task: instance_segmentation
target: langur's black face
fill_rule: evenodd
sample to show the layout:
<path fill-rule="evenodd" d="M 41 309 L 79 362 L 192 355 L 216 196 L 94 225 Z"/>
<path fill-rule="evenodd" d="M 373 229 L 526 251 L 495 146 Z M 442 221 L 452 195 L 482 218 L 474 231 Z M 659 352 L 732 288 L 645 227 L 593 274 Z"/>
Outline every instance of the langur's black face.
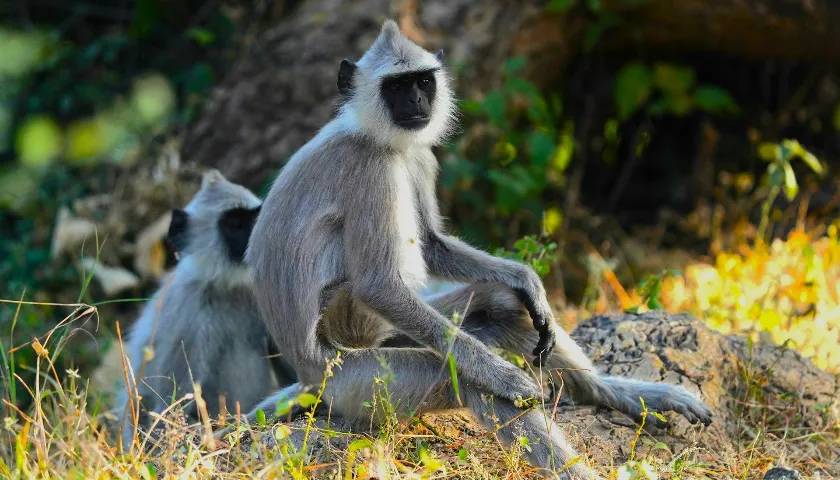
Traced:
<path fill-rule="evenodd" d="M 220 239 L 228 259 L 235 264 L 243 261 L 246 248 L 257 216 L 261 207 L 254 208 L 234 208 L 224 211 L 218 219 L 217 226 Z M 172 218 L 168 232 L 165 239 L 165 244 L 169 253 L 176 259 L 187 252 L 195 238 L 191 238 L 190 227 L 191 216 L 183 210 L 177 209 L 172 211 Z M 199 239 L 199 244 L 204 243 Z"/>
<path fill-rule="evenodd" d="M 226 248 L 229 259 L 234 262 L 242 262 L 253 227 L 260 208 L 256 207 L 251 209 L 241 208 L 236 208 L 225 211 L 220 218 L 218 223 L 221 236 Z"/>
<path fill-rule="evenodd" d="M 381 85 L 381 94 L 390 112 L 392 120 L 397 126 L 410 130 L 419 130 L 429 124 L 436 91 L 436 84 L 434 70 L 419 72 L 412 72 L 384 78 Z"/>

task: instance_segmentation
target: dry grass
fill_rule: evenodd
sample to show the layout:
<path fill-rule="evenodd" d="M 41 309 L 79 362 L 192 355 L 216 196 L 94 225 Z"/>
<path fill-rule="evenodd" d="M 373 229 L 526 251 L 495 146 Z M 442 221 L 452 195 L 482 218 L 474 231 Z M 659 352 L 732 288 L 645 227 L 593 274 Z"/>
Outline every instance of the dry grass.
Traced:
<path fill-rule="evenodd" d="M 247 425 L 233 420 L 208 418 L 189 426 L 176 409 L 157 419 L 165 435 L 138 437 L 123 453 L 115 440 L 116 416 L 101 409 L 100 392 L 90 391 L 89 384 L 74 371 L 57 372 L 53 366 L 63 338 L 53 331 L 18 348 L 34 348 L 37 354 L 36 382 L 18 394 L 33 398 L 32 406 L 21 412 L 4 394 L 4 423 L 0 445 L 0 474 L 5 478 L 262 478 L 537 478 L 539 473 L 522 460 L 527 441 L 509 450 L 500 446 L 493 434 L 480 428 L 463 412 L 421 416 L 407 422 L 388 421 L 376 434 L 350 435 L 321 417 L 309 417 L 275 425 Z M 746 396 L 741 427 L 756 434 L 753 442 L 744 441 L 736 452 L 721 453 L 709 461 L 710 448 L 691 448 L 678 453 L 640 430 L 625 429 L 625 464 L 595 466 L 609 478 L 758 478 L 759 472 L 769 466 L 770 457 L 799 465 L 826 462 L 815 445 L 825 433 L 792 431 L 779 435 L 776 415 L 768 414 L 772 406 L 750 403 Z M 583 453 L 581 460 L 603 456 L 598 443 L 588 440 L 585 426 L 575 425 L 570 436 Z M 64 326 L 96 316 L 96 309 L 85 305 L 67 305 L 71 312 L 65 319 Z M 228 427 L 234 432 L 214 441 L 208 430 Z M 378 408 L 388 409 L 387 393 L 377 398 Z M 749 381 L 761 383 L 755 372 L 747 372 Z"/>

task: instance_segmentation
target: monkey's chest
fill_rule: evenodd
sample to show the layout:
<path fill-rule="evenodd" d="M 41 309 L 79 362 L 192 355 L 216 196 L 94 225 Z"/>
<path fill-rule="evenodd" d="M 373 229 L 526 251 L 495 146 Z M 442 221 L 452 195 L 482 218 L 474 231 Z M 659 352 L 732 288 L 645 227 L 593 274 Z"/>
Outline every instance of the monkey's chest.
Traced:
<path fill-rule="evenodd" d="M 401 278 L 411 288 L 418 289 L 424 285 L 428 276 L 426 265 L 422 254 L 421 231 L 416 200 L 417 196 L 410 178 L 408 170 L 402 162 L 397 162 L 393 172 L 396 189 L 395 204 L 393 210 L 395 217 L 395 224 L 397 228 L 397 251 Z"/>

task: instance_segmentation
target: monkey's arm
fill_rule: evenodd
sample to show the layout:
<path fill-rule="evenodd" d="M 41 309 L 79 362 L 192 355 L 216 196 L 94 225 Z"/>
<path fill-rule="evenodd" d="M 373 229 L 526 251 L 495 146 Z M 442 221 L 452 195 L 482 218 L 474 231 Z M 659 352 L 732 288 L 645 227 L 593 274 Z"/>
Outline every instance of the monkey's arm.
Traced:
<path fill-rule="evenodd" d="M 401 279 L 399 270 L 397 228 L 393 221 L 392 187 L 382 181 L 383 175 L 375 171 L 353 173 L 353 181 L 361 188 L 347 189 L 351 194 L 343 199 L 342 206 L 345 210 L 342 234 L 346 268 L 352 293 L 355 298 L 393 324 L 397 328 L 417 341 L 444 356 L 450 351 L 465 381 L 496 395 L 513 400 L 517 397 L 541 397 L 540 390 L 523 371 L 495 354 L 479 340 L 460 329 L 420 299 Z"/>
<path fill-rule="evenodd" d="M 424 231 L 423 254 L 427 267 L 433 275 L 465 282 L 492 282 L 504 284 L 513 290 L 528 310 L 535 328 L 539 333 L 539 339 L 533 352 L 535 363 L 539 365 L 551 352 L 555 344 L 554 318 L 541 279 L 529 266 L 514 261 L 493 256 L 443 232 L 433 182 L 429 185 L 419 185 L 420 210 Z"/>

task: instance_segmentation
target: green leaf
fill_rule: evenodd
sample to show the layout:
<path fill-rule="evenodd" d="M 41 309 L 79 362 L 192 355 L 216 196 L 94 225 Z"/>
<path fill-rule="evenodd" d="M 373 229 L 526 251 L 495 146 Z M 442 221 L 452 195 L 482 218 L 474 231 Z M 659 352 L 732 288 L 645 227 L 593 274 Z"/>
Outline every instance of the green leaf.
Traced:
<path fill-rule="evenodd" d="M 461 405 L 460 389 L 459 385 L 456 362 L 455 361 L 454 355 L 450 352 L 447 356 L 450 378 L 457 403 Z"/>
<path fill-rule="evenodd" d="M 32 71 L 43 67 L 55 42 L 49 35 L 36 30 L 20 31 L 8 28 L 0 28 L 0 43 L 3 57 L 0 63 L 0 77 L 20 77 Z M 5 83 L 10 79 L 4 79 Z"/>
<path fill-rule="evenodd" d="M 619 72 L 617 76 L 614 94 L 619 118 L 625 119 L 641 107 L 648 99 L 651 93 L 652 79 L 652 75 L 649 68 L 639 63 L 630 63 L 622 68 Z"/>
<path fill-rule="evenodd" d="M 784 190 L 788 201 L 792 201 L 798 193 L 798 184 L 792 166 L 788 161 L 783 164 L 784 176 Z"/>
<path fill-rule="evenodd" d="M 287 415 L 291 410 L 293 403 L 287 399 L 283 400 L 277 402 L 275 408 L 274 417 L 281 417 Z"/>
<path fill-rule="evenodd" d="M 546 7 L 546 10 L 553 13 L 559 13 L 564 12 L 572 7 L 576 4 L 576 0 L 551 0 Z"/>
<path fill-rule="evenodd" d="M 15 145 L 20 162 L 23 166 L 35 168 L 46 166 L 59 155 L 63 147 L 63 137 L 61 129 L 53 119 L 47 116 L 37 116 L 26 119 L 18 131 Z"/>
<path fill-rule="evenodd" d="M 517 150 L 514 144 L 507 141 L 500 141 L 495 146 L 493 152 L 494 157 L 500 166 L 508 165 L 517 157 Z"/>
<path fill-rule="evenodd" d="M 141 471 L 142 477 L 143 475 L 144 480 L 153 480 L 158 478 L 158 474 L 157 469 L 155 465 L 151 463 L 145 463 L 145 468 Z"/>
<path fill-rule="evenodd" d="M 256 421 L 259 426 L 265 426 L 267 422 L 266 421 L 266 415 L 263 409 L 257 409 L 255 413 L 256 417 Z"/>
<path fill-rule="evenodd" d="M 420 461 L 423 465 L 426 473 L 431 473 L 443 469 L 444 465 L 440 460 L 434 457 L 430 453 L 427 448 L 421 448 L 419 452 Z"/>
<path fill-rule="evenodd" d="M 702 85 L 697 88 L 694 94 L 694 101 L 701 110 L 711 113 L 736 113 L 740 110 L 738 106 L 727 91 L 717 86 Z"/>
<path fill-rule="evenodd" d="M 213 71 L 209 64 L 205 63 L 197 63 L 182 73 L 179 79 L 188 93 L 200 94 L 210 89 L 213 85 L 215 80 Z"/>
<path fill-rule="evenodd" d="M 570 121 L 568 122 L 560 136 L 559 142 L 553 154 L 551 162 L 551 168 L 559 174 L 563 174 L 571 161 L 574 153 L 575 141 L 573 127 Z"/>
<path fill-rule="evenodd" d="M 504 72 L 510 76 L 523 69 L 526 63 L 525 57 L 521 56 L 517 56 L 509 59 L 505 62 L 504 67 Z"/>
<path fill-rule="evenodd" d="M 799 158 L 813 171 L 817 174 L 821 176 L 825 173 L 824 168 L 822 164 L 811 152 L 805 151 Z"/>
<path fill-rule="evenodd" d="M 760 144 L 758 151 L 759 157 L 767 161 L 772 161 L 780 157 L 780 153 L 779 146 L 776 144 L 767 142 Z"/>
<path fill-rule="evenodd" d="M 528 136 L 528 148 L 530 155 L 531 163 L 536 166 L 542 168 L 548 165 L 550 159 L 555 149 L 555 143 L 552 137 L 542 130 L 535 130 Z"/>
<path fill-rule="evenodd" d="M 165 118 L 172 110 L 175 106 L 176 101 L 175 92 L 167 78 L 159 74 L 150 74 L 135 80 L 132 90 L 131 101 L 134 112 L 141 121 L 146 125 L 153 126 Z"/>
<path fill-rule="evenodd" d="M 496 90 L 487 94 L 482 102 L 483 109 L 491 123 L 495 126 L 500 127 L 505 123 L 506 106 L 504 97 L 500 91 Z"/>
<path fill-rule="evenodd" d="M 678 116 L 683 116 L 690 112 L 695 105 L 694 99 L 691 96 L 684 93 L 667 93 L 663 96 L 662 103 L 663 110 L 668 113 Z"/>
<path fill-rule="evenodd" d="M 518 442 L 521 447 L 525 450 L 529 452 L 533 451 L 532 450 L 529 439 L 525 436 L 523 435 L 518 438 Z"/>
<path fill-rule="evenodd" d="M 469 453 L 467 449 L 463 447 L 462 447 L 458 450 L 457 455 L 458 459 L 462 461 L 467 461 L 468 459 Z"/>
<path fill-rule="evenodd" d="M 371 440 L 367 438 L 361 438 L 353 441 L 349 443 L 347 448 L 348 452 L 357 452 L 363 449 L 371 448 L 373 444 Z"/>
<path fill-rule="evenodd" d="M 207 46 L 215 41 L 215 34 L 211 31 L 205 28 L 198 27 L 194 27 L 186 30 L 186 35 L 193 40 L 198 44 L 202 46 Z"/>
<path fill-rule="evenodd" d="M 784 172 L 782 171 L 777 163 L 772 163 L 768 166 L 767 173 L 767 181 L 769 186 L 778 187 L 782 187 L 784 184 Z"/>
<path fill-rule="evenodd" d="M 297 401 L 300 406 L 304 408 L 308 408 L 315 404 L 318 400 L 315 395 L 307 392 L 304 392 L 297 396 Z"/>
<path fill-rule="evenodd" d="M 472 114 L 476 114 L 480 112 L 482 108 L 481 102 L 474 100 L 461 100 L 459 103 L 459 109 L 463 112 Z"/>
<path fill-rule="evenodd" d="M 662 91 L 670 95 L 680 96 L 686 94 L 693 85 L 695 81 L 695 72 L 690 68 L 664 63 L 659 63 L 654 66 L 653 76 L 655 85 Z"/>

